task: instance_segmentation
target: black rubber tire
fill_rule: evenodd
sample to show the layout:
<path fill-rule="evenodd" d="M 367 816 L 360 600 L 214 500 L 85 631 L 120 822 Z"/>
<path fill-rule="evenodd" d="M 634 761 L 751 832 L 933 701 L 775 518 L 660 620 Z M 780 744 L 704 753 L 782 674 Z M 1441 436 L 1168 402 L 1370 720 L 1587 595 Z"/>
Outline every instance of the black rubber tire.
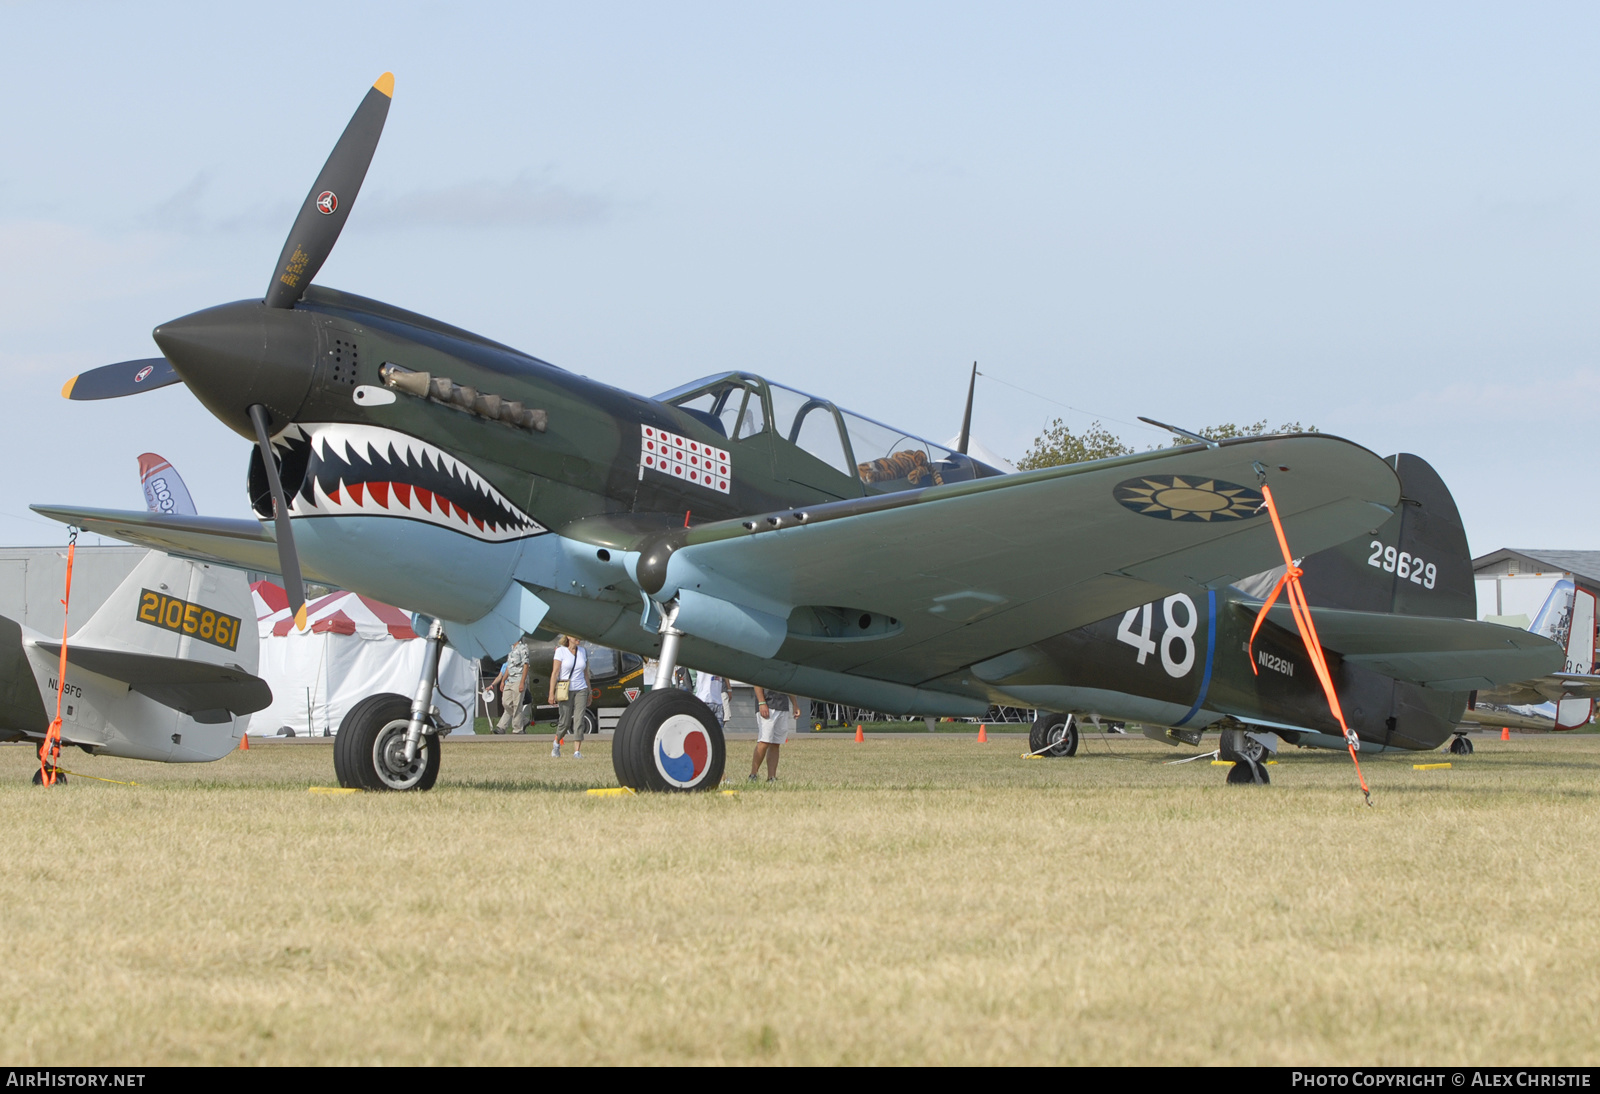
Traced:
<path fill-rule="evenodd" d="M 1448 747 L 1448 751 L 1452 754 L 1457 755 L 1469 755 L 1473 753 L 1473 745 L 1469 738 L 1462 736 L 1455 736 L 1451 741 Z"/>
<path fill-rule="evenodd" d="M 633 772 L 632 758 L 633 752 L 629 745 L 633 732 L 638 701 L 635 701 L 625 708 L 614 730 L 612 742 L 612 755 L 614 772 L 620 786 L 636 788 L 640 780 Z"/>
<path fill-rule="evenodd" d="M 582 729 L 582 735 L 584 739 L 595 737 L 599 731 L 599 723 L 597 711 L 592 707 L 585 707 Z"/>
<path fill-rule="evenodd" d="M 44 785 L 42 772 L 36 767 L 33 771 L 32 778 L 32 785 L 37 786 L 42 786 Z M 67 782 L 67 774 L 57 769 L 55 784 L 63 784 Z"/>
<path fill-rule="evenodd" d="M 613 739 L 613 764 L 620 784 L 641 791 L 670 792 L 693 792 L 714 790 L 721 784 L 726 762 L 726 744 L 721 730 L 707 706 L 691 694 L 674 688 L 649 692 L 626 708 Z M 707 748 L 706 763 L 696 776 L 676 782 L 669 780 L 656 759 L 658 732 L 693 731 L 697 728 L 705 734 Z M 685 718 L 692 720 L 693 726 L 683 722 Z"/>
<path fill-rule="evenodd" d="M 1260 764 L 1247 760 L 1238 760 L 1229 771 L 1225 782 L 1230 785 L 1270 785 L 1270 777 L 1264 764 Z"/>
<path fill-rule="evenodd" d="M 387 779 L 378 769 L 378 752 L 381 736 L 387 749 L 392 749 L 391 737 L 398 731 L 401 735 L 410 718 L 411 700 L 393 693 L 382 693 L 364 699 L 351 708 L 341 723 L 334 745 L 335 772 L 340 786 L 373 791 L 431 790 L 437 780 L 441 761 L 438 735 L 425 734 L 421 744 L 421 762 L 407 772 L 389 771 Z"/>
<path fill-rule="evenodd" d="M 1079 733 L 1076 719 L 1066 714 L 1046 712 L 1041 714 L 1030 726 L 1029 743 L 1030 751 L 1044 757 L 1074 756 L 1079 746 Z M 1059 733 L 1059 740 L 1054 747 L 1046 748 Z"/>

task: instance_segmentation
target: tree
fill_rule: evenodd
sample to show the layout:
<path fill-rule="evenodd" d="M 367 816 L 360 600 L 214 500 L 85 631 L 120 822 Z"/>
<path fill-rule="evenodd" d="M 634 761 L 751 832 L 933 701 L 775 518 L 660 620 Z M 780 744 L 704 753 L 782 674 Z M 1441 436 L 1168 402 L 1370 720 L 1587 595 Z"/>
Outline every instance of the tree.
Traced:
<path fill-rule="evenodd" d="M 1203 428 L 1196 432 L 1212 440 L 1225 440 L 1239 437 L 1260 436 L 1267 433 L 1267 420 L 1263 419 L 1255 423 L 1243 427 L 1230 422 Z M 1271 432 L 1276 434 L 1297 433 L 1315 433 L 1320 432 L 1315 425 L 1303 426 L 1297 421 L 1290 423 L 1284 423 Z M 1193 442 L 1186 438 L 1175 437 L 1170 443 L 1169 447 L 1179 447 Z"/>
<path fill-rule="evenodd" d="M 1030 470 L 1130 454 L 1135 451 L 1106 429 L 1096 420 L 1080 435 L 1072 432 L 1058 417 L 1036 438 L 1028 452 L 1017 465 L 1020 470 Z"/>

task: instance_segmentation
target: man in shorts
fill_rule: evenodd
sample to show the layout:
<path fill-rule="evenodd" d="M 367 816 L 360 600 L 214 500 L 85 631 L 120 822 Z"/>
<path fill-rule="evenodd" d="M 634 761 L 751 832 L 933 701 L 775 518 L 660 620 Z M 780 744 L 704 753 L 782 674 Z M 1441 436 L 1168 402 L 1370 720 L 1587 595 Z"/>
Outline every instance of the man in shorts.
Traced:
<path fill-rule="evenodd" d="M 774 691 L 770 692 L 755 686 L 754 691 L 757 703 L 758 723 L 758 740 L 753 756 L 749 781 L 757 781 L 759 769 L 764 758 L 767 766 L 767 782 L 775 781 L 781 746 L 794 727 L 799 704 L 798 696 Z"/>
<path fill-rule="evenodd" d="M 494 730 L 496 734 L 510 733 L 519 734 L 525 733 L 533 708 L 522 705 L 528 677 L 528 653 L 525 636 L 512 645 L 503 668 L 490 686 L 491 690 L 504 683 L 502 692 L 503 714 Z"/>

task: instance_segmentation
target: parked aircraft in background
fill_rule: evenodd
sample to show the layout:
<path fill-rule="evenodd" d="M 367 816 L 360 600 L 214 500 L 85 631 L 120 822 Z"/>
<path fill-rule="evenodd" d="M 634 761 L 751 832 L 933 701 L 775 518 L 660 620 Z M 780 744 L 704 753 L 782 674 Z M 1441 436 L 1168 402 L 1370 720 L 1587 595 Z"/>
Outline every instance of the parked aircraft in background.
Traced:
<path fill-rule="evenodd" d="M 1558 579 L 1528 628 L 1530 632 L 1548 638 L 1565 648 L 1565 663 L 1559 671 L 1476 692 L 1462 718 L 1469 723 L 1528 731 L 1563 731 L 1581 728 L 1593 719 L 1596 698 L 1600 696 L 1600 675 L 1595 675 L 1596 597 L 1591 591 L 1577 587 L 1571 579 Z M 1452 751 L 1471 751 L 1470 741 L 1463 737 L 1464 748 L 1452 743 Z"/>
<path fill-rule="evenodd" d="M 283 573 L 293 606 L 303 605 L 302 574 L 430 614 L 435 655 L 412 696 L 376 695 L 350 712 L 336 737 L 335 767 L 344 786 L 426 790 L 437 778 L 441 758 L 431 700 L 437 649 L 447 640 L 469 656 L 500 656 L 517 636 L 545 627 L 660 661 L 662 679 L 681 663 L 786 692 L 909 715 L 980 715 L 992 704 L 1102 713 L 1190 731 L 1215 727 L 1246 778 L 1260 780 L 1249 731 L 1344 746 L 1278 609 L 1249 652 L 1249 600 L 1229 587 L 1282 561 L 1259 487 L 1269 482 L 1290 543 L 1331 563 L 1306 577 L 1352 728 L 1379 747 L 1434 748 L 1455 724 L 1471 690 L 1546 671 L 1561 662 L 1554 643 L 1470 620 L 1471 568 L 1459 593 L 1455 541 L 1436 531 L 1437 505 L 1418 506 L 1408 466 L 1327 434 L 1245 437 L 1012 474 L 748 371 L 720 372 L 648 399 L 589 379 L 458 328 L 375 301 L 310 284 L 340 234 L 382 129 L 394 81 L 386 74 L 367 95 L 306 198 L 263 298 L 228 303 L 160 325 L 153 336 L 164 357 L 105 366 L 68 381 L 69 398 L 105 398 L 181 381 L 230 428 L 255 441 L 248 486 L 259 522 L 38 505 L 38 512 L 115 537 L 239 567 Z M 631 703 L 613 738 L 613 765 L 623 785 L 659 790 L 709 790 L 724 773 L 724 737 L 703 703 L 665 688 Z"/>
<path fill-rule="evenodd" d="M 176 558 L 152 550 L 69 638 L 67 645 L 68 676 L 62 703 L 62 742 L 94 754 L 173 762 L 212 761 L 236 748 L 252 713 L 270 704 L 271 690 L 255 673 L 258 647 L 254 616 L 244 575 L 227 568 Z M 62 635 L 41 633 L 26 620 L 0 616 L 0 740 L 42 740 L 55 710 Z M 79 561 L 93 566 L 93 555 Z"/>

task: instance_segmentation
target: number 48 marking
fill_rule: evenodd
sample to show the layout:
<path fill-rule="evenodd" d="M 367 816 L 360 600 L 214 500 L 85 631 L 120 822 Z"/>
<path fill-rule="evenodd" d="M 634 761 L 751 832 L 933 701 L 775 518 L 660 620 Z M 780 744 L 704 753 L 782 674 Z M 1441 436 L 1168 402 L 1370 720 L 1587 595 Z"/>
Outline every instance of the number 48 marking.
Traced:
<path fill-rule="evenodd" d="M 1116 634 L 1118 641 L 1131 646 L 1138 652 L 1137 663 L 1143 666 L 1149 656 L 1159 648 L 1163 667 L 1169 676 L 1182 677 L 1192 670 L 1195 660 L 1194 636 L 1198 622 L 1198 613 L 1191 597 L 1180 593 L 1168 597 L 1161 602 L 1165 631 L 1159 643 L 1151 638 L 1154 603 L 1128 610 L 1123 617 Z M 1174 609 L 1181 605 L 1185 619 L 1181 625 L 1174 616 Z M 1174 646 L 1181 646 L 1181 656 L 1174 656 Z M 1139 630 L 1134 630 L 1135 617 L 1138 617 Z"/>

